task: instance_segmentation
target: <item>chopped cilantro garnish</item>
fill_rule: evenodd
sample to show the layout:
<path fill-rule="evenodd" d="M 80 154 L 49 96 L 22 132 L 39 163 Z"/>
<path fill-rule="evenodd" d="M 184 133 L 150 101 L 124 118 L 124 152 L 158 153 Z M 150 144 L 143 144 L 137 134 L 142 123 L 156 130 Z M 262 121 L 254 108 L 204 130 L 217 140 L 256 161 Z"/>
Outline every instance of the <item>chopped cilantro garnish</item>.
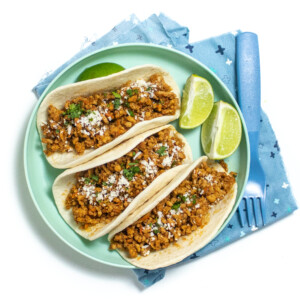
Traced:
<path fill-rule="evenodd" d="M 138 89 L 134 89 L 133 92 L 134 94 L 138 94 L 139 92 L 139 90 Z"/>
<path fill-rule="evenodd" d="M 90 178 L 95 181 L 98 181 L 99 179 L 100 178 L 96 175 L 91 175 L 91 177 Z"/>
<path fill-rule="evenodd" d="M 102 182 L 103 187 L 104 186 L 107 186 L 107 183 L 106 182 Z"/>
<path fill-rule="evenodd" d="M 175 167 L 173 166 L 177 165 L 177 161 L 173 161 L 171 165 L 171 167 Z"/>
<path fill-rule="evenodd" d="M 69 107 L 65 113 L 63 114 L 69 116 L 70 120 L 71 119 L 79 118 L 82 115 L 83 111 L 81 107 L 81 104 L 80 103 L 74 104 L 76 103 L 71 103 L 69 106 Z"/>
<path fill-rule="evenodd" d="M 164 146 L 162 146 L 155 152 L 157 153 L 161 156 L 162 156 L 166 155 L 165 150 L 168 148 Z"/>
<path fill-rule="evenodd" d="M 133 150 L 132 155 L 135 156 L 136 154 L 135 150 L 134 152 Z"/>
<path fill-rule="evenodd" d="M 130 181 L 132 180 L 136 173 L 140 173 L 140 168 L 138 166 L 134 166 L 128 169 L 124 169 L 123 173 L 126 178 Z"/>
<path fill-rule="evenodd" d="M 183 201 L 181 202 L 186 202 L 186 197 L 182 195 L 178 195 L 178 197 Z"/>
<path fill-rule="evenodd" d="M 120 100 L 121 96 L 121 95 L 116 92 L 112 92 L 112 94 L 113 94 L 115 98 L 119 98 Z"/>
<path fill-rule="evenodd" d="M 196 203 L 196 199 L 194 199 L 192 203 L 195 205 Z"/>
<path fill-rule="evenodd" d="M 150 85 L 146 90 L 146 91 L 150 91 L 152 89 Z"/>
<path fill-rule="evenodd" d="M 85 178 L 84 182 L 87 184 L 88 183 L 90 183 L 91 179 L 89 178 Z"/>
<path fill-rule="evenodd" d="M 134 166 L 140 163 L 137 161 L 136 162 L 132 162 L 128 164 L 131 166 Z"/>
<path fill-rule="evenodd" d="M 175 202 L 171 208 L 175 210 L 178 210 L 181 204 L 181 202 Z"/>
<path fill-rule="evenodd" d="M 154 232 L 152 233 L 158 234 L 160 232 L 158 231 L 160 230 L 156 229 L 152 231 Z"/>
<path fill-rule="evenodd" d="M 57 128 L 55 131 L 56 133 L 60 133 L 60 132 Z"/>
<path fill-rule="evenodd" d="M 118 99 L 117 97 L 114 101 L 114 109 L 118 109 L 120 106 L 121 105 L 119 97 Z"/>
<path fill-rule="evenodd" d="M 130 106 L 128 102 L 125 102 L 124 105 L 129 108 L 130 108 Z"/>
<path fill-rule="evenodd" d="M 92 110 L 86 110 L 85 114 L 88 115 L 92 113 Z M 93 113 L 94 113 L 94 112 L 93 111 Z"/>
<path fill-rule="evenodd" d="M 131 117 L 134 117 L 135 116 L 132 110 L 129 109 L 128 112 Z"/>
<path fill-rule="evenodd" d="M 92 122 L 93 120 L 93 118 L 89 118 L 89 121 Z"/>
<path fill-rule="evenodd" d="M 125 91 L 127 92 L 126 93 L 130 96 L 134 95 L 133 94 L 133 91 L 130 89 L 129 89 Z"/>

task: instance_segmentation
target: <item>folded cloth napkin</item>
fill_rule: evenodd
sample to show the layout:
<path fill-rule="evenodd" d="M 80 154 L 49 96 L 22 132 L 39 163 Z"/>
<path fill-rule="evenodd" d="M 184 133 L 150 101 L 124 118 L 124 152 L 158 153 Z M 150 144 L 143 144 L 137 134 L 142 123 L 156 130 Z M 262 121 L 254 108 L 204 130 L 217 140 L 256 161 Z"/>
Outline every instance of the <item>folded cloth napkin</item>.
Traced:
<path fill-rule="evenodd" d="M 144 21 L 140 22 L 135 15 L 131 15 L 129 18 L 112 28 L 112 30 L 102 37 L 92 42 L 55 71 L 43 78 L 33 89 L 34 93 L 39 97 L 54 77 L 71 63 L 89 53 L 107 46 L 137 42 L 152 43 L 174 48 L 190 55 L 203 63 L 214 72 L 227 86 L 237 99 L 235 64 L 236 36 L 239 31 L 228 33 L 202 41 L 193 43 L 189 43 L 189 29 L 180 25 L 163 14 L 158 16 L 154 14 Z M 262 111 L 261 118 L 259 156 L 266 176 L 267 188 L 266 199 L 267 205 L 266 220 L 266 224 L 269 225 L 290 214 L 297 208 L 285 170 L 281 156 L 279 144 L 273 131 L 267 115 Z M 241 228 L 238 213 L 235 213 L 225 229 L 212 241 L 206 246 L 178 264 L 204 256 L 260 229 L 254 226 Z M 150 286 L 164 277 L 165 273 L 168 268 L 153 270 L 133 269 L 139 280 L 145 287 Z"/>

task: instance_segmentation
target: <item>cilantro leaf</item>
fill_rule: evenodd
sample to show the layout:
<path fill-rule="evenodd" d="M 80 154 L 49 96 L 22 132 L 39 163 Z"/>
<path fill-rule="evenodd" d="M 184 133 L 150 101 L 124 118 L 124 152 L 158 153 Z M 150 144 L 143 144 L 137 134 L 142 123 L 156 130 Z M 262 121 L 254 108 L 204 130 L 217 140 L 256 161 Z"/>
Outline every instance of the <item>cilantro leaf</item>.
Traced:
<path fill-rule="evenodd" d="M 85 178 L 84 181 L 86 184 L 90 183 L 91 179 L 89 178 Z"/>
<path fill-rule="evenodd" d="M 121 97 L 121 95 L 116 92 L 112 92 L 112 93 L 116 99 L 117 98 L 120 99 Z"/>
<path fill-rule="evenodd" d="M 124 169 L 123 172 L 124 176 L 130 181 L 132 180 L 135 175 L 135 174 L 140 173 L 140 168 L 138 166 L 134 166 L 128 169 Z"/>
<path fill-rule="evenodd" d="M 181 202 L 175 202 L 171 208 L 175 210 L 178 210 L 181 204 Z"/>
<path fill-rule="evenodd" d="M 165 150 L 168 148 L 164 146 L 162 146 L 155 152 L 157 153 L 161 156 L 162 156 L 166 155 Z"/>
<path fill-rule="evenodd" d="M 127 92 L 126 93 L 130 96 L 134 95 L 133 94 L 133 91 L 130 89 L 129 89 L 125 91 Z"/>
<path fill-rule="evenodd" d="M 90 178 L 95 181 L 98 182 L 99 178 L 97 175 L 91 175 L 91 177 Z"/>
<path fill-rule="evenodd" d="M 131 117 L 134 117 L 135 116 L 132 110 L 128 109 L 128 112 Z"/>
<path fill-rule="evenodd" d="M 69 106 L 69 107 L 65 113 L 64 114 L 68 116 L 69 116 L 70 120 L 71 119 L 79 118 L 83 113 L 83 109 L 82 111 L 81 105 L 80 103 L 74 104 L 76 103 L 71 103 Z"/>
<path fill-rule="evenodd" d="M 118 99 L 117 97 L 114 101 L 114 109 L 118 109 L 120 106 L 121 105 L 119 97 Z"/>

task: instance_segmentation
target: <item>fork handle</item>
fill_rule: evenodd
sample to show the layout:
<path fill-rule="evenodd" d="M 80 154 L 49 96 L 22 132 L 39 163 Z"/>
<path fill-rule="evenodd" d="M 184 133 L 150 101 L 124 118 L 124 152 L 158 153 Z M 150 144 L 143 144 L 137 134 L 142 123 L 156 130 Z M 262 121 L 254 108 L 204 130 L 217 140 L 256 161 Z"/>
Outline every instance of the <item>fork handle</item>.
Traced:
<path fill-rule="evenodd" d="M 258 38 L 256 34 L 249 32 L 245 32 L 237 35 L 237 67 L 238 101 L 245 120 L 248 132 L 252 137 L 252 147 L 258 149 L 258 134 L 260 126 L 261 108 L 261 97 L 260 74 L 259 49 L 258 44 Z"/>

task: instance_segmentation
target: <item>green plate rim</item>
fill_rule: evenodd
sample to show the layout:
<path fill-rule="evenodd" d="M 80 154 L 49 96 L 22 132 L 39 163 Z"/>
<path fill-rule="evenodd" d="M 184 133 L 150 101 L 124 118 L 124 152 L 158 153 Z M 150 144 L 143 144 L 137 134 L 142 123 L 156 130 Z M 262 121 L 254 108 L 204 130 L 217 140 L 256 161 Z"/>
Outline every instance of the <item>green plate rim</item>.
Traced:
<path fill-rule="evenodd" d="M 173 52 L 190 60 L 198 65 L 210 74 L 226 91 L 234 103 L 241 119 L 243 131 L 245 134 L 247 153 L 247 162 L 245 176 L 245 180 L 240 195 L 239 199 L 237 199 L 231 212 L 212 239 L 216 237 L 224 228 L 235 212 L 243 196 L 246 184 L 248 180 L 250 165 L 250 147 L 247 129 L 242 113 L 236 100 L 226 85 L 222 82 L 220 78 L 205 65 L 191 56 L 178 50 L 155 44 L 139 43 L 125 43 L 115 46 L 111 46 L 96 50 L 76 60 L 56 75 L 41 95 L 38 100 L 32 112 L 28 122 L 24 139 L 23 158 L 23 163 L 25 176 L 28 189 L 32 200 L 41 217 L 56 236 L 75 251 L 90 259 L 110 266 L 131 269 L 136 269 L 136 267 L 132 265 L 120 265 L 110 262 L 104 261 L 97 259 L 78 249 L 66 240 L 54 229 L 40 209 L 34 196 L 29 178 L 26 155 L 27 157 L 27 149 L 30 126 L 36 116 L 36 113 L 41 102 L 47 94 L 53 83 L 67 71 L 72 68 L 77 64 L 86 59 L 101 52 L 107 51 L 111 49 L 133 47 L 137 47 L 158 48 L 167 51 Z"/>

